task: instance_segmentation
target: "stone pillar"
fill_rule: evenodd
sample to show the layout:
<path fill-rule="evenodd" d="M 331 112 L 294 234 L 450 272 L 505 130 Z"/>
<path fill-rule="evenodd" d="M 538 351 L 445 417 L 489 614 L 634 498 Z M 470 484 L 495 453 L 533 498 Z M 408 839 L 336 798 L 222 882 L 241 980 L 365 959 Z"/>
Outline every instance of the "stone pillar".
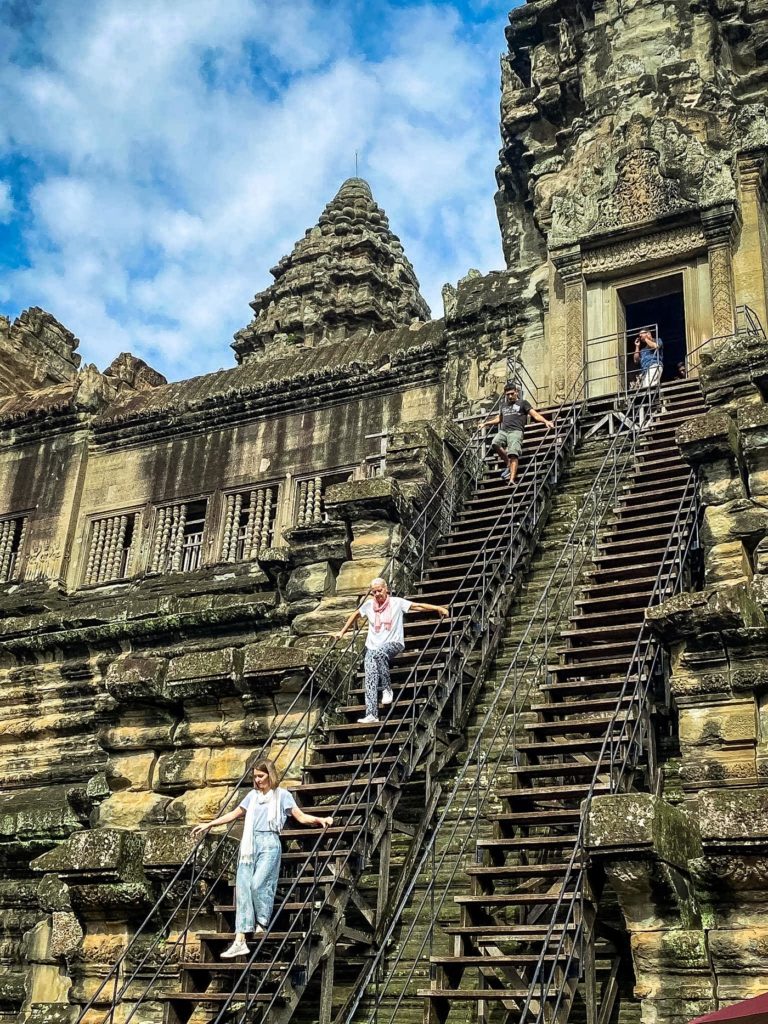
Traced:
<path fill-rule="evenodd" d="M 712 305 L 713 331 L 715 338 L 735 333 L 735 309 L 736 305 L 732 258 L 734 239 L 740 224 L 735 204 L 729 202 L 702 212 L 702 225 L 707 243 L 710 273 Z"/>
<path fill-rule="evenodd" d="M 551 257 L 562 285 L 557 291 L 561 301 L 561 316 L 554 318 L 551 335 L 551 376 L 554 386 L 554 401 L 560 402 L 568 398 L 572 387 L 584 368 L 584 282 L 580 247 L 576 244 L 552 253 Z"/>
<path fill-rule="evenodd" d="M 764 150 L 740 154 L 738 159 L 739 173 L 739 197 L 743 224 L 737 251 L 734 256 L 734 271 L 737 293 L 741 301 L 750 306 L 758 316 L 764 326 L 768 325 L 768 253 L 768 195 L 765 178 L 768 165 L 768 153 Z"/>

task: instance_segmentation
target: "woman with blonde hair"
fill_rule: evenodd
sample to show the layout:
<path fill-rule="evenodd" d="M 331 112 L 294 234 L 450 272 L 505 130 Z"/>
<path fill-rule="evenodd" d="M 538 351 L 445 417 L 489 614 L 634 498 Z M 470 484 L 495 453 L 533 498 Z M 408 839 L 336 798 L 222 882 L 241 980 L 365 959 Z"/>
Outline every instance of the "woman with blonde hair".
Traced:
<path fill-rule="evenodd" d="M 253 765 L 253 787 L 236 809 L 207 823 L 193 827 L 193 836 L 201 836 L 214 826 L 227 824 L 242 817 L 245 818 L 236 878 L 236 934 L 233 944 L 221 954 L 224 959 L 247 955 L 249 951 L 245 938 L 246 932 L 252 932 L 257 939 L 263 936 L 271 918 L 280 869 L 281 855 L 280 833 L 289 814 L 300 824 L 327 828 L 333 824 L 333 817 L 318 817 L 301 811 L 289 790 L 280 787 L 274 761 L 263 758 Z"/>

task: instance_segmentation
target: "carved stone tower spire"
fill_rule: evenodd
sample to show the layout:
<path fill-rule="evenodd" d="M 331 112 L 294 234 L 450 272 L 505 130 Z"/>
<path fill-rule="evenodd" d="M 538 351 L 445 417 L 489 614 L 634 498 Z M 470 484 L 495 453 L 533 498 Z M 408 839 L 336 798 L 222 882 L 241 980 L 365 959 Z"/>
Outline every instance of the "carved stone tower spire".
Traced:
<path fill-rule="evenodd" d="M 420 293 L 417 278 L 397 236 L 392 233 L 385 212 L 375 203 L 368 183 L 360 178 L 349 178 L 321 214 L 318 222 L 271 271 L 276 281 L 257 295 L 250 304 L 255 313 L 252 323 L 236 334 L 233 347 L 240 363 L 267 347 L 317 344 L 323 341 L 337 341 L 359 330 L 383 331 L 430 318 L 430 310 Z"/>

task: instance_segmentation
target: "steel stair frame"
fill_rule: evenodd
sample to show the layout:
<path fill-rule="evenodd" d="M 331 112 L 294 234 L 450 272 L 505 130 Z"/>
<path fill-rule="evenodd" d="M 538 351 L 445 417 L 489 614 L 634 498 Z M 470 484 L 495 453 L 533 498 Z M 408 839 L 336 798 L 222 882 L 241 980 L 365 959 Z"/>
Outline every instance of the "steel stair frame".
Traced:
<path fill-rule="evenodd" d="M 471 803 L 474 790 L 476 810 L 473 821 L 477 820 L 485 804 L 478 792 L 481 776 L 486 797 L 499 771 L 502 757 L 514 739 L 517 714 L 536 684 L 533 678 L 521 700 L 517 681 L 509 693 L 511 676 L 542 672 L 546 665 L 546 650 L 531 667 L 532 652 L 528 654 L 523 665 L 517 668 L 517 657 L 529 645 L 539 612 L 545 613 L 532 644 L 540 643 L 542 630 L 547 630 L 551 644 L 559 633 L 558 626 L 573 608 L 566 602 L 554 621 L 548 614 L 549 604 L 558 601 L 566 577 L 558 579 L 563 565 L 567 561 L 572 569 L 570 597 L 580 594 L 579 574 L 572 571 L 579 558 L 579 569 L 590 560 L 596 547 L 600 523 L 610 515 L 614 498 L 636 456 L 637 445 L 642 435 L 635 430 L 615 434 L 588 494 L 584 499 L 561 553 L 539 598 L 527 630 L 519 640 L 508 669 L 483 717 L 476 737 L 468 751 L 465 767 L 459 773 L 439 819 L 434 826 L 410 885 L 404 893 L 394 919 L 388 929 L 356 995 L 335 1019 L 335 1024 L 351 1024 L 365 988 L 384 959 L 398 921 L 434 848 L 439 832 L 455 808 L 452 801 L 462 792 L 464 799 L 439 862 L 433 866 L 432 878 L 441 874 L 449 854 L 454 863 L 451 874 L 441 886 L 442 893 L 436 903 L 429 887 L 423 893 L 409 929 L 399 940 L 403 954 L 420 921 L 420 914 L 430 899 L 429 913 L 432 923 L 413 960 L 410 972 L 388 1021 L 393 1024 L 419 961 L 431 936 L 435 919 L 449 894 L 452 881 L 462 868 L 462 858 L 475 839 L 470 827 L 457 852 L 455 842 L 460 820 L 466 825 L 464 815 Z M 658 399 L 658 389 L 634 393 L 625 417 L 628 424 L 641 424 L 646 421 Z M 466 776 L 474 762 L 476 782 L 470 791 L 466 785 Z M 495 746 L 503 728 L 507 728 L 507 740 L 501 752 Z M 391 974 L 400 961 L 399 957 L 387 966 Z M 496 717 L 497 721 L 489 736 L 485 728 Z M 369 1016 L 369 1024 L 378 1021 L 378 1013 Z M 513 725 L 508 725 L 510 712 L 513 707 Z M 556 585 L 555 595 L 549 593 L 551 583 Z M 489 770 L 488 766 L 493 759 L 497 763 Z"/>
<path fill-rule="evenodd" d="M 525 533 L 532 532 L 540 512 L 541 504 L 545 500 L 551 478 L 556 479 L 560 461 L 568 450 L 568 438 L 575 440 L 578 428 L 580 407 L 575 401 L 563 407 L 569 418 L 570 425 L 565 435 L 558 434 L 559 444 L 553 439 L 548 467 L 544 462 L 545 473 L 542 482 L 525 486 L 522 480 L 518 488 L 510 494 L 496 518 L 494 525 L 506 518 L 507 510 L 513 499 L 529 497 L 531 501 L 522 524 L 518 523 L 508 539 L 499 537 L 496 541 L 494 551 L 503 557 L 492 561 L 486 548 L 480 557 L 476 555 L 464 576 L 465 580 L 472 575 L 472 570 L 479 561 L 487 573 L 490 569 L 491 577 L 481 586 L 482 595 L 476 599 L 482 611 L 485 607 L 489 584 L 495 583 L 492 608 L 497 608 L 516 564 L 526 550 L 522 541 Z M 370 797 L 375 784 L 381 785 L 392 784 L 394 775 L 403 772 L 398 782 L 411 776 L 430 738 L 428 728 L 424 729 L 425 717 L 422 712 L 417 718 L 416 703 L 411 701 L 411 729 L 408 736 L 409 752 L 403 762 L 398 761 L 379 777 L 384 782 L 374 783 L 373 757 L 368 758 L 369 769 L 365 792 Z M 447 685 L 424 683 L 414 684 L 414 696 L 429 687 L 442 691 L 439 704 L 433 709 L 432 716 L 435 723 L 446 707 L 460 680 L 459 665 L 454 659 Z M 233 987 L 232 996 L 213 1018 L 211 1024 L 219 1024 L 230 1011 L 239 984 L 245 982 L 248 986 L 250 963 L 260 955 L 263 939 L 255 945 L 248 963 Z M 453 640 L 452 658 L 458 655 L 466 661 L 475 648 L 475 643 L 462 655 L 464 639 L 472 640 L 474 631 L 470 619 L 459 634 L 449 633 L 444 641 Z M 236 1012 L 238 1021 L 243 1021 L 254 1008 L 262 989 L 263 982 L 252 989 L 243 1009 Z M 280 1020 L 287 1018 L 275 1015 L 277 993 L 263 1009 L 264 1016 L 272 1010 L 272 1019 Z M 340 800 L 349 795 L 350 788 L 362 775 L 362 763 L 348 784 Z M 482 635 L 485 641 L 492 616 L 486 612 L 481 618 L 483 630 Z M 536 474 L 538 454 L 544 445 L 543 440 L 532 454 L 533 467 Z M 283 938 L 273 956 L 273 964 L 284 949 L 288 938 Z M 323 837 L 319 836 L 313 848 L 308 853 L 305 864 L 309 863 Z M 391 739 L 383 751 L 378 751 L 376 757 L 381 759 L 396 741 Z M 346 855 L 346 863 L 355 851 L 354 843 L 351 848 L 338 851 Z M 329 853 L 337 852 L 342 837 L 338 836 Z M 371 741 L 381 740 L 383 721 Z M 431 667 L 435 666 L 442 649 L 433 654 Z M 312 908 L 316 918 L 324 908 L 322 904 Z M 307 963 L 307 977 L 312 975 L 315 965 Z M 283 901 L 289 900 L 296 885 L 295 881 Z M 416 666 L 414 666 L 408 679 L 414 678 Z M 423 733 L 422 737 L 416 736 L 420 725 Z M 126 1018 L 124 1024 L 129 1024 L 132 1014 Z M 311 936 L 311 925 L 305 933 Z M 509 553 L 514 552 L 514 558 Z"/>
<path fill-rule="evenodd" d="M 80 1024 L 112 980 L 111 1006 L 105 1018 L 113 1020 L 115 1006 L 149 961 L 167 926 L 189 901 L 196 886 L 213 875 L 212 887 L 224 877 L 234 855 L 233 851 L 226 857 L 229 836 L 234 826 L 234 821 L 205 855 L 206 837 L 201 838 L 173 875 L 134 933 L 128 945 L 78 1014 L 76 1024 Z M 484 452 L 487 447 L 487 433 L 479 427 L 469 438 L 448 472 L 428 500 L 391 555 L 383 572 L 397 574 L 397 580 L 404 583 L 408 575 L 396 568 L 408 564 L 423 565 L 476 483 L 484 474 Z M 338 639 L 329 646 L 281 717 L 273 726 L 258 756 L 283 752 L 305 726 L 304 740 L 285 765 L 285 770 L 294 764 L 302 750 L 306 756 L 310 741 L 323 726 L 319 715 L 314 726 L 309 724 L 321 698 L 326 697 L 328 704 L 339 699 L 357 670 L 359 661 L 359 630 L 340 652 Z M 120 982 L 121 969 L 159 913 L 168 916 L 166 905 L 169 897 L 178 887 L 188 869 L 190 874 L 187 888 L 171 911 L 170 916 L 130 973 Z M 248 767 L 236 783 L 231 785 L 216 814 L 221 814 L 248 780 L 250 772 Z M 276 739 L 284 725 L 301 705 L 306 700 L 299 719 L 278 745 Z M 330 690 L 327 683 L 348 659 L 351 663 Z M 182 945 L 194 917 L 187 912 L 187 920 L 182 935 Z M 172 962 L 169 951 L 161 966 Z"/>

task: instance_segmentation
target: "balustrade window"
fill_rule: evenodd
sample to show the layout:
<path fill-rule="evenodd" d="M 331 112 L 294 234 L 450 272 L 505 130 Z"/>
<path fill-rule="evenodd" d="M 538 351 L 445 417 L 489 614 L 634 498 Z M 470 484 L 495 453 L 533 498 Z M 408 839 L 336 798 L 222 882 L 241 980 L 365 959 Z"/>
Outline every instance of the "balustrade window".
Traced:
<path fill-rule="evenodd" d="M 16 578 L 18 569 L 18 558 L 26 536 L 28 518 L 24 515 L 0 520 L 0 583 L 6 583 Z"/>
<path fill-rule="evenodd" d="M 123 513 L 96 519 L 91 522 L 88 556 L 84 579 L 86 585 L 95 584 L 127 578 L 130 573 L 132 549 L 136 530 L 136 513 Z"/>
<path fill-rule="evenodd" d="M 297 500 L 295 518 L 295 525 L 299 527 L 313 525 L 323 522 L 325 518 L 324 496 L 329 486 L 338 483 L 348 482 L 353 476 L 353 471 L 347 470 L 335 473 L 317 476 L 297 482 Z"/>
<path fill-rule="evenodd" d="M 230 562 L 254 559 L 259 551 L 272 545 L 274 537 L 274 528 L 278 504 L 278 484 L 272 484 L 227 495 L 226 500 L 224 533 L 222 549 L 222 560 Z"/>
<path fill-rule="evenodd" d="M 178 571 L 184 572 L 196 570 L 200 566 L 202 559 L 202 546 L 207 505 L 207 499 L 190 502 L 185 502 L 158 508 L 156 512 L 150 566 L 151 572 Z"/>

